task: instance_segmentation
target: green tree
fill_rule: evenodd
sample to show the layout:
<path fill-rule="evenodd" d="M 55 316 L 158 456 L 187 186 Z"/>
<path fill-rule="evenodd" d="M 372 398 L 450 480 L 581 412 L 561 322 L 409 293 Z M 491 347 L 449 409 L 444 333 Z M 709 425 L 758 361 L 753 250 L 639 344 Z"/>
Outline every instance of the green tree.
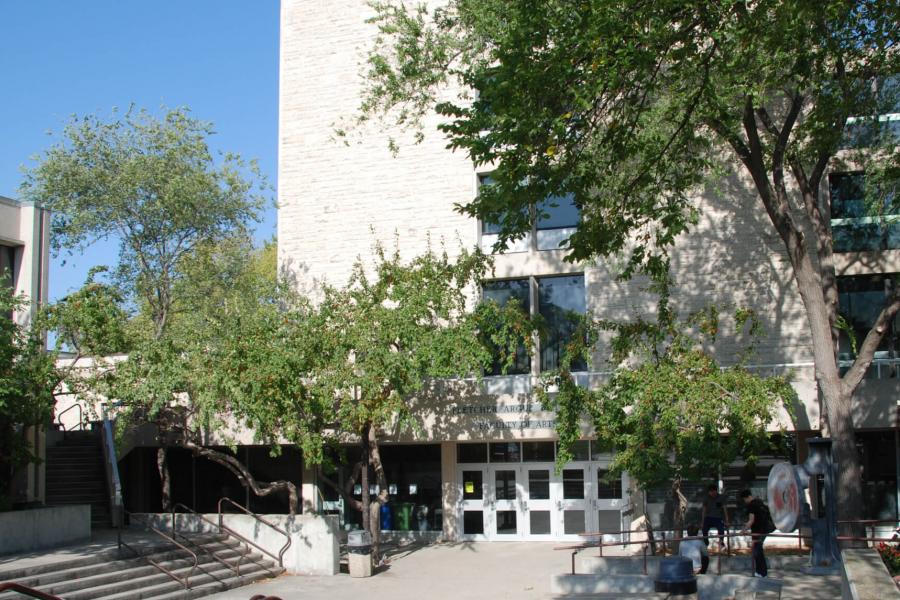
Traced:
<path fill-rule="evenodd" d="M 530 225 L 527 207 L 550 195 L 574 194 L 582 209 L 582 222 L 568 242 L 571 260 L 618 254 L 626 256 L 625 277 L 638 270 L 660 274 L 674 240 L 696 222 L 699 209 L 693 197 L 701 185 L 740 165 L 753 193 L 730 198 L 736 205 L 753 200 L 768 217 L 784 247 L 807 318 L 818 387 L 824 406 L 823 428 L 834 440 L 834 456 L 840 466 L 837 501 L 843 519 L 861 518 L 861 473 L 851 418 L 852 397 L 872 361 L 874 351 L 900 307 L 899 285 L 860 344 L 853 364 L 843 372 L 836 353 L 839 327 L 835 259 L 825 175 L 832 165 L 853 165 L 882 183 L 896 179 L 900 164 L 893 123 L 879 116 L 897 112 L 896 74 L 900 69 L 896 43 L 900 4 L 878 0 L 805 2 L 798 0 L 665 0 L 654 2 L 562 1 L 534 2 L 452 0 L 430 12 L 423 4 L 409 9 L 397 2 L 374 2 L 380 36 L 369 58 L 369 87 L 362 109 L 363 119 L 378 116 L 421 131 L 422 116 L 434 110 L 445 118 L 439 127 L 453 148 L 467 152 L 476 165 L 495 165 L 494 182 L 461 210 L 502 227 L 501 243 L 520 236 Z M 891 200 L 889 186 L 870 186 L 870 206 L 883 206 Z M 847 141 L 863 142 L 865 149 L 846 149 Z"/>
<path fill-rule="evenodd" d="M 456 259 L 430 251 L 404 262 L 397 252 L 389 253 L 376 246 L 374 265 L 357 262 L 345 287 L 323 286 L 320 301 L 283 312 L 273 311 L 269 319 L 235 323 L 225 352 L 215 358 L 223 364 L 221 386 L 234 394 L 236 411 L 255 430 L 273 437 L 283 435 L 302 448 L 306 464 L 321 465 L 319 476 L 343 496 L 346 506 L 361 512 L 363 527 L 371 532 L 378 554 L 380 506 L 388 500 L 388 487 L 378 441 L 383 434 L 405 430 L 420 431 L 415 399 L 427 390 L 430 380 L 480 374 L 491 362 L 492 352 L 481 334 L 489 322 L 493 328 L 504 314 L 511 318 L 515 311 L 491 305 L 474 312 L 466 309 L 469 296 L 488 268 L 488 259 L 482 253 L 462 251 Z M 360 458 L 353 466 L 345 487 L 339 487 L 332 477 L 339 444 L 358 444 Z M 514 358 L 516 343 L 510 329 L 495 328 L 494 344 L 507 349 L 506 364 Z M 351 492 L 355 483 L 361 483 L 362 499 L 356 500 Z M 372 497 L 365 491 L 377 483 L 379 492 Z M 257 366 L 241 372 L 239 365 L 247 363 Z"/>
<path fill-rule="evenodd" d="M 95 281 L 92 274 L 85 287 L 67 298 L 51 311 L 60 340 L 81 357 L 91 357 L 91 369 L 80 369 L 68 379 L 69 388 L 89 399 L 100 395 L 117 401 L 118 425 L 126 429 L 147 422 L 157 427 L 159 446 L 157 461 L 162 482 L 163 506 L 168 509 L 171 497 L 166 447 L 179 446 L 223 465 L 259 495 L 287 489 L 292 513 L 297 510 L 297 492 L 290 482 L 259 483 L 234 456 L 204 446 L 211 433 L 229 438 L 229 400 L 209 393 L 216 363 L 208 361 L 235 310 L 250 313 L 278 302 L 272 244 L 255 252 L 249 238 L 249 224 L 258 218 L 266 199 L 266 186 L 255 165 L 229 153 L 216 160 L 208 144 L 212 125 L 191 117 L 187 109 L 172 109 L 158 119 L 146 111 L 130 110 L 107 121 L 94 116 L 71 119 L 59 139 L 26 174 L 22 194 L 53 211 L 53 249 L 74 252 L 100 239 L 118 240 L 120 251 L 108 282 Z M 107 358 L 114 353 L 128 354 L 121 361 Z"/>
<path fill-rule="evenodd" d="M 199 245 L 246 234 L 249 224 L 257 220 L 265 203 L 266 183 L 253 161 L 245 162 L 236 154 L 226 153 L 217 161 L 207 141 L 214 132 L 212 124 L 194 118 L 186 108 L 170 109 L 160 119 L 145 110 L 130 109 L 120 117 L 115 111 L 108 121 L 97 116 L 73 117 L 63 130 L 59 141 L 39 157 L 36 165 L 26 171 L 20 192 L 25 199 L 39 201 L 52 212 L 52 246 L 55 251 L 78 251 L 101 239 L 117 240 L 120 252 L 113 270 L 114 280 L 129 301 L 139 305 L 153 327 L 153 336 L 163 338 L 170 318 L 183 309 L 174 294 L 180 278 L 179 262 Z"/>
<path fill-rule="evenodd" d="M 713 479 L 738 459 L 754 464 L 759 456 L 774 447 L 769 433 L 781 407 L 791 416 L 797 396 L 787 377 L 761 377 L 742 368 L 751 356 L 761 328 L 753 311 L 739 309 L 732 315 L 738 330 L 747 334 L 748 346 L 734 366 L 722 367 L 712 355 L 721 322 L 719 310 L 713 306 L 679 320 L 671 308 L 667 281 L 652 286 L 660 295 L 657 321 L 648 321 L 639 316 L 629 323 L 585 320 L 582 331 L 575 337 L 559 371 L 545 374 L 539 391 L 543 403 L 556 409 L 560 442 L 559 465 L 570 461 L 569 447 L 580 438 L 585 417 L 591 423 L 600 445 L 617 449 L 609 469 L 609 477 L 619 477 L 626 471 L 640 490 L 669 485 L 672 497 L 674 529 L 682 532 L 687 501 L 681 491 L 682 482 Z M 567 371 L 574 357 L 588 356 L 592 346 L 603 332 L 612 333 L 612 362 L 619 365 L 601 386 L 593 390 L 577 385 Z"/>
<path fill-rule="evenodd" d="M 44 334 L 42 327 L 37 322 L 24 326 L 12 318 L 13 313 L 27 306 L 27 298 L 15 295 L 6 285 L 0 285 L 0 510 L 8 509 L 11 499 L 10 486 L 15 470 L 37 459 L 26 436 L 28 428 L 44 426 L 50 421 L 55 400 L 53 391 L 58 379 L 55 367 L 54 355 L 45 351 Z"/>

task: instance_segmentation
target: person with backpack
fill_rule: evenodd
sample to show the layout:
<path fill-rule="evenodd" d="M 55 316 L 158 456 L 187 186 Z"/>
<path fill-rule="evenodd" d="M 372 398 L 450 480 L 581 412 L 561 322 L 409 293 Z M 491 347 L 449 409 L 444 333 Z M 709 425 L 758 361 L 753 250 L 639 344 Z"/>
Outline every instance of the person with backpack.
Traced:
<path fill-rule="evenodd" d="M 767 577 L 767 563 L 764 553 L 763 546 L 766 535 L 774 531 L 775 527 L 769 509 L 762 500 L 754 497 L 749 489 L 745 489 L 739 494 L 747 508 L 748 518 L 740 534 L 746 534 L 749 530 L 752 540 L 751 553 L 754 573 L 754 577 Z"/>

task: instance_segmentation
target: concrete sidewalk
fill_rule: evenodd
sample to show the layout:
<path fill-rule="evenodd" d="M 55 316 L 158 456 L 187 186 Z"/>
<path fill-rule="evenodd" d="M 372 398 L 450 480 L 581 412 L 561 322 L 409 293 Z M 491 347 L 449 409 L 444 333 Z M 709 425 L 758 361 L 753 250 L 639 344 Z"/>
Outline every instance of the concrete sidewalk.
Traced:
<path fill-rule="evenodd" d="M 424 597 L 435 600 L 479 600 L 485 598 L 514 599 L 550 599 L 550 577 L 552 573 L 567 572 L 570 568 L 570 552 L 552 550 L 560 544 L 549 542 L 497 542 L 492 543 L 448 543 L 402 548 L 394 553 L 388 566 L 381 568 L 375 576 L 364 579 L 352 578 L 345 574 L 329 577 L 297 577 L 283 576 L 275 580 L 214 595 L 208 598 L 219 600 L 247 600 L 257 594 L 272 595 L 288 600 L 299 598 L 338 600 L 360 598 L 361 594 L 395 600 L 418 600 Z"/>
<path fill-rule="evenodd" d="M 390 563 L 371 578 L 355 579 L 345 573 L 335 576 L 286 576 L 207 597 L 216 600 L 247 600 L 256 595 L 276 596 L 282 599 L 358 600 L 362 594 L 400 600 L 417 600 L 426 596 L 431 600 L 479 600 L 483 598 L 548 600 L 555 597 L 550 590 L 552 576 L 571 572 L 571 552 L 553 549 L 561 545 L 557 542 L 495 542 L 491 543 L 441 543 L 409 546 L 389 549 Z M 0 556 L 0 573 L 29 567 L 67 561 L 114 550 L 116 546 L 115 531 L 97 535 L 91 543 L 22 555 Z M 800 571 L 770 569 L 770 576 L 783 582 L 782 599 L 824 600 L 840 598 L 840 576 L 809 576 Z M 127 541 L 133 545 L 156 544 L 155 537 L 144 532 L 126 532 Z M 621 547 L 605 548 L 605 556 L 625 555 Z"/>
<path fill-rule="evenodd" d="M 330 577 L 296 577 L 288 576 L 210 596 L 214 600 L 247 600 L 258 594 L 289 600 L 297 598 L 329 600 L 358 600 L 362 595 L 400 600 L 418 600 L 426 596 L 430 600 L 479 600 L 484 598 L 548 600 L 555 597 L 550 590 L 551 576 L 571 572 L 571 554 L 567 551 L 555 551 L 558 543 L 523 542 L 447 543 L 397 549 L 389 565 L 371 578 L 355 579 L 346 574 Z M 781 572 L 771 569 L 771 577 L 783 583 L 782 599 L 827 600 L 840 598 L 840 576 L 810 576 L 794 570 Z M 620 548 L 605 550 L 605 555 L 624 555 Z"/>

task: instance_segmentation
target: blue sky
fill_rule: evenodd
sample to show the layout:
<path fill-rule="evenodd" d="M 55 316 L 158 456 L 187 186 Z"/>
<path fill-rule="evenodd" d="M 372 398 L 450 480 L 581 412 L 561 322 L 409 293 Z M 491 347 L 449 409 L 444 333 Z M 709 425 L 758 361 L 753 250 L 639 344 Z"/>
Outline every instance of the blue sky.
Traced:
<path fill-rule="evenodd" d="M 114 106 L 125 110 L 131 103 L 158 113 L 161 106 L 189 106 L 196 117 L 213 122 L 218 133 L 210 141 L 215 149 L 237 152 L 246 158 L 256 158 L 273 187 L 276 182 L 277 140 L 279 2 L 275 0 L 157 0 L 138 2 L 103 0 L 0 0 L 0 195 L 15 198 L 22 179 L 20 167 L 55 141 L 47 132 L 59 133 L 70 115 L 98 114 L 108 116 Z M 104 244 L 78 256 L 53 258 L 50 276 L 50 298 L 57 298 L 80 286 L 90 266 L 114 262 L 115 244 Z M 255 233 L 258 240 L 271 238 L 275 230 L 275 210 L 271 207 Z"/>

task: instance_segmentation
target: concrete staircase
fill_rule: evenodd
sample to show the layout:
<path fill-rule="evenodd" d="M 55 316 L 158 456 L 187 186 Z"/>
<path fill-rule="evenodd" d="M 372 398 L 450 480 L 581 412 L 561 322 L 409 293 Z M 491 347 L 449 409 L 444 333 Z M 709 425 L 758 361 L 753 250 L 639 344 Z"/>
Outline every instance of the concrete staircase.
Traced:
<path fill-rule="evenodd" d="M 53 506 L 79 504 L 91 504 L 91 528 L 111 528 L 110 506 L 103 461 L 102 447 L 98 432 L 90 431 L 74 431 L 65 433 L 65 437 L 55 445 L 47 448 L 46 467 L 46 505 Z"/>
<path fill-rule="evenodd" d="M 162 571 L 147 560 L 151 559 L 181 578 L 188 576 L 193 564 L 193 557 L 182 549 L 169 544 L 144 545 L 140 550 L 141 556 L 135 557 L 126 549 L 101 552 L 89 557 L 41 565 L 17 571 L 0 571 L 0 583 L 11 581 L 69 600 L 135 600 L 149 598 L 156 600 L 180 600 L 198 598 L 280 575 L 284 570 L 272 561 L 256 553 L 249 553 L 241 543 L 225 535 L 201 534 L 178 535 L 178 540 L 197 554 L 198 566 L 189 577 L 189 588 Z M 22 597 L 14 592 L 0 593 L 0 600 L 14 600 Z"/>

